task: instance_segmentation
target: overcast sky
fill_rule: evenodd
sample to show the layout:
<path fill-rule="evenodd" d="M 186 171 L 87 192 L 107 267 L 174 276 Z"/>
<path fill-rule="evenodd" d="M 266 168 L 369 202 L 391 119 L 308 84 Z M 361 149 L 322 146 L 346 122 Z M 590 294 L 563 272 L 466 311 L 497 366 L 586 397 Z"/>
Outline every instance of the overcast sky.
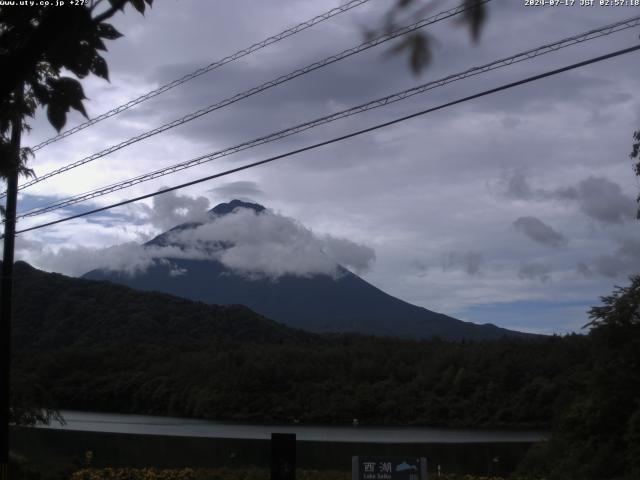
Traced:
<path fill-rule="evenodd" d="M 139 243 L 223 201 L 239 198 L 255 200 L 290 222 L 313 233 L 308 237 L 343 242 L 364 267 L 359 273 L 372 284 L 401 299 L 468 321 L 536 332 L 578 332 L 587 321 L 586 311 L 616 285 L 626 285 L 630 274 L 640 272 L 640 239 L 634 201 L 639 189 L 630 158 L 633 130 L 640 128 L 640 98 L 639 53 L 634 53 L 430 114 L 385 129 L 182 190 L 178 194 L 20 235 L 17 255 L 44 269 L 79 275 L 87 258 L 100 259 L 132 242 Z M 526 7 L 523 0 L 493 0 L 479 43 L 473 44 L 468 31 L 451 19 L 425 29 L 433 46 L 433 61 L 420 77 L 411 73 L 406 55 L 389 55 L 390 43 L 296 79 L 23 191 L 19 211 L 227 147 L 422 83 L 640 13 L 639 7 Z M 95 78 L 84 79 L 89 115 L 96 115 L 154 88 L 338 5 L 338 1 L 296 0 L 158 0 L 144 18 L 129 9 L 112 22 L 126 37 L 108 43 L 111 83 Z M 39 151 L 32 163 L 38 175 L 362 42 L 364 30 L 379 24 L 391 1 L 372 0 L 366 4 L 190 82 L 111 119 Z M 398 103 L 100 198 L 94 202 L 20 223 L 24 227 L 183 182 L 405 115 L 492 87 L 638 43 L 638 28 L 632 29 L 443 87 Z M 56 133 L 41 114 L 23 143 L 35 144 Z M 455 6 L 457 0 L 431 2 L 430 14 Z M 80 116 L 71 115 L 68 127 L 81 122 Z"/>

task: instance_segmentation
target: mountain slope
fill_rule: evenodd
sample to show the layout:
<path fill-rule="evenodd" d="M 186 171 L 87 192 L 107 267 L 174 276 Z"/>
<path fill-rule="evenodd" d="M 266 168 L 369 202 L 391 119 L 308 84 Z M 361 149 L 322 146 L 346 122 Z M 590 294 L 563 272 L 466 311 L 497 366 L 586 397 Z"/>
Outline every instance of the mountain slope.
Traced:
<path fill-rule="evenodd" d="M 205 345 L 218 340 L 229 341 L 281 343 L 285 342 L 304 343 L 313 338 L 311 334 L 294 330 L 265 318 L 241 305 L 209 305 L 155 292 L 143 292 L 108 282 L 88 281 L 40 271 L 23 262 L 17 262 L 15 266 L 13 335 L 15 348 L 19 351 L 32 350 L 38 352 L 63 348 L 78 348 L 111 345 L 161 344 L 168 345 Z"/>
<path fill-rule="evenodd" d="M 437 336 L 449 340 L 475 340 L 499 338 L 503 336 L 527 336 L 522 333 L 499 328 L 492 324 L 478 325 L 466 322 L 410 304 L 385 293 L 344 268 L 339 267 L 339 278 L 321 274 L 308 277 L 285 275 L 275 280 L 267 278 L 250 278 L 235 273 L 216 260 L 169 258 L 169 262 L 158 262 L 143 272 L 132 275 L 115 271 L 95 270 L 86 274 L 83 278 L 110 281 L 142 290 L 163 292 L 211 304 L 242 304 L 270 318 L 290 326 L 314 332 L 348 332 L 421 339 Z M 226 204 L 220 204 L 210 211 L 212 218 L 228 215 L 240 208 L 250 209 L 259 214 L 266 210 L 260 205 L 235 200 Z M 162 247 L 174 245 L 171 234 L 199 227 L 202 223 L 187 223 L 173 228 L 147 243 L 147 247 Z M 217 249 L 226 247 L 218 244 Z"/>

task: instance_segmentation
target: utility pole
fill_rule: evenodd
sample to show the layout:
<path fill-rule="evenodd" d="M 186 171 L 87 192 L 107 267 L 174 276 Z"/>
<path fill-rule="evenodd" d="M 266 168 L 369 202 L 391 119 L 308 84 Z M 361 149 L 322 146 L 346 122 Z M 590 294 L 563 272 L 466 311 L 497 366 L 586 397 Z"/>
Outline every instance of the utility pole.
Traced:
<path fill-rule="evenodd" d="M 0 333 L 1 341 L 0 378 L 1 431 L 0 440 L 0 480 L 7 480 L 8 476 L 9 450 L 10 381 L 11 355 L 11 337 L 12 295 L 16 212 L 18 181 L 18 168 L 20 164 L 21 122 L 20 112 L 22 101 L 22 88 L 17 93 L 15 99 L 15 117 L 12 122 L 11 141 L 11 157 L 7 163 L 11 166 L 7 181 L 6 207 L 4 226 L 4 243 L 1 284 L 0 307 Z"/>

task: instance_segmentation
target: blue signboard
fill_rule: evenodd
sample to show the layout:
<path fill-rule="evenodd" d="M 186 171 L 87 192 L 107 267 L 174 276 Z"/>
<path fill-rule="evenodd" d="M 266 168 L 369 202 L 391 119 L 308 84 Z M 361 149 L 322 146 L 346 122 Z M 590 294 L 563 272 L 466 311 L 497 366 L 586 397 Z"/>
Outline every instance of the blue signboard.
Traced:
<path fill-rule="evenodd" d="M 425 457 L 378 457 L 354 456 L 352 459 L 352 480 L 427 480 L 427 465 Z"/>

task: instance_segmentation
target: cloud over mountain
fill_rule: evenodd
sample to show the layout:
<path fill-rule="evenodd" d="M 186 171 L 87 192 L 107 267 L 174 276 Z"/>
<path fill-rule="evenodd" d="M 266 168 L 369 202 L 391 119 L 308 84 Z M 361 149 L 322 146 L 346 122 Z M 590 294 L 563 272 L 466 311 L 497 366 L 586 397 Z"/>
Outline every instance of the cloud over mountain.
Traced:
<path fill-rule="evenodd" d="M 143 204 L 140 208 L 147 219 L 154 227 L 165 230 L 181 223 L 201 220 L 204 218 L 209 207 L 209 200 L 202 196 L 194 198 L 187 195 L 180 195 L 175 192 L 170 192 L 153 197 L 153 207 L 149 207 Z"/>
<path fill-rule="evenodd" d="M 235 272 L 251 276 L 278 278 L 284 275 L 290 275 L 306 277 L 319 274 L 338 275 L 338 264 L 361 271 L 367 270 L 376 255 L 372 249 L 343 238 L 338 238 L 328 235 L 317 235 L 293 219 L 268 211 L 258 213 L 250 209 L 240 208 L 229 214 L 219 217 L 194 228 L 172 231 L 168 239 L 171 244 L 178 245 L 186 252 L 206 252 L 209 256 Z M 225 248 L 216 248 L 222 244 Z"/>
<path fill-rule="evenodd" d="M 133 274 L 146 270 L 150 266 L 159 262 L 171 265 L 171 259 L 216 260 L 235 273 L 252 278 L 266 278 L 277 279 L 286 275 L 308 277 L 321 274 L 333 276 L 340 275 L 339 265 L 361 272 L 369 268 L 376 256 L 372 248 L 351 241 L 345 238 L 316 234 L 295 220 L 268 210 L 257 212 L 248 208 L 237 208 L 230 213 L 220 216 L 203 216 L 202 207 L 209 202 L 203 197 L 187 201 L 182 197 L 170 194 L 162 201 L 154 202 L 154 208 L 146 213 L 159 224 L 163 224 L 162 213 L 171 218 L 180 218 L 198 221 L 187 228 L 177 228 L 163 235 L 163 243 L 152 242 L 142 245 L 130 242 L 103 249 L 94 249 L 82 246 L 71 248 L 62 247 L 55 251 L 45 248 L 32 260 L 47 269 L 78 276 L 96 268 Z M 179 275 L 183 272 L 176 270 L 174 274 Z"/>

